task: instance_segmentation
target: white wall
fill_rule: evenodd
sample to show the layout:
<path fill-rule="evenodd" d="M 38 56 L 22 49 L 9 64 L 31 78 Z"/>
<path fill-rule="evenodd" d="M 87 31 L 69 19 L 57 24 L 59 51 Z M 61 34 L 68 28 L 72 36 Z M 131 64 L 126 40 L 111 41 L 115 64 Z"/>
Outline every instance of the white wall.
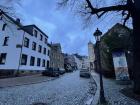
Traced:
<path fill-rule="evenodd" d="M 42 60 L 45 59 L 46 63 L 45 65 L 47 66 L 47 60 L 51 61 L 50 60 L 50 59 L 48 55 L 47 54 L 48 54 L 48 50 L 50 50 L 48 46 L 46 45 L 48 44 L 45 44 L 44 34 L 43 36 L 43 40 L 41 41 L 39 38 L 40 33 L 38 31 L 38 35 L 37 38 L 28 34 L 29 33 L 25 33 L 25 36 L 23 37 L 27 37 L 29 40 L 29 48 L 25 47 L 23 47 L 23 49 L 22 53 L 28 55 L 27 65 L 20 65 L 20 69 L 27 70 L 25 69 L 34 70 L 45 70 L 45 67 L 42 67 Z M 30 66 L 30 58 L 31 56 L 35 57 L 35 65 L 34 66 Z M 37 43 L 36 50 L 34 50 L 36 51 L 32 50 L 32 42 L 36 42 Z M 41 64 L 38 68 L 37 64 L 37 58 L 41 58 Z M 38 51 L 38 46 L 41 45 L 42 47 L 42 51 L 40 54 Z M 44 46 L 46 48 L 46 55 L 43 54 Z"/>
<path fill-rule="evenodd" d="M 22 30 L 18 30 L 19 26 L 18 28 L 14 23 L 10 22 L 12 21 L 8 22 L 9 20 L 7 19 L 8 21 L 5 21 L 4 17 L 3 20 L 0 20 L 0 53 L 7 53 L 6 59 L 6 63 L 4 65 L 0 65 L 0 69 L 4 69 L 6 70 L 11 69 L 9 70 L 13 69 L 16 70 L 18 69 L 19 61 L 20 56 L 21 48 L 16 48 L 17 43 L 18 44 L 22 45 L 23 36 L 23 34 L 25 38 L 26 37 L 30 40 L 29 44 L 29 48 L 24 47 L 24 44 L 23 47 L 22 53 L 28 55 L 28 58 L 27 65 L 23 66 L 25 65 L 20 65 L 20 70 L 45 70 L 45 67 L 42 67 L 42 59 L 45 59 L 46 61 L 46 67 L 47 65 L 47 60 L 50 60 L 47 54 L 48 53 L 48 49 L 49 49 L 47 44 L 45 44 L 44 40 L 44 34 L 43 36 L 43 40 L 42 42 L 39 38 L 39 34 L 40 35 L 38 31 L 38 36 L 37 38 L 33 36 L 30 35 Z M 30 66 L 30 57 L 33 56 L 35 57 L 35 66 Z M 9 36 L 8 46 L 3 46 L 4 38 L 7 36 Z M 33 41 L 37 43 L 37 46 L 36 51 L 32 50 L 32 43 Z M 41 58 L 41 66 L 39 67 L 37 67 L 37 58 Z M 2 32 L 2 27 L 4 23 L 3 21 L 4 21 L 8 24 L 7 25 L 4 32 L 3 30 Z M 42 51 L 40 54 L 38 51 L 38 45 L 41 45 L 42 47 Z M 46 49 L 46 55 L 43 54 L 43 50 L 44 46 Z"/>
<path fill-rule="evenodd" d="M 93 43 L 89 42 L 88 45 L 88 64 L 91 70 L 92 69 L 94 68 L 95 55 L 94 52 L 94 47 Z M 92 62 L 92 67 L 90 67 L 90 65 Z"/>
<path fill-rule="evenodd" d="M 82 63 L 83 67 L 87 69 L 91 67 L 89 65 L 89 61 L 88 57 L 84 57 L 86 58 L 83 58 L 83 62 Z"/>
<path fill-rule="evenodd" d="M 77 64 L 77 68 L 80 69 L 82 68 L 82 60 L 81 60 L 75 56 L 74 57 L 75 61 Z"/>
<path fill-rule="evenodd" d="M 22 42 L 22 37 L 24 33 L 22 30 L 18 30 L 16 29 L 20 27 L 18 27 L 12 23 L 5 21 L 4 17 L 3 20 L 0 20 L 0 53 L 7 53 L 6 61 L 5 65 L 0 65 L 0 69 L 17 69 L 18 67 L 19 58 L 20 54 L 20 50 L 21 49 L 17 48 L 16 47 L 17 44 L 21 44 Z M 9 36 L 9 39 L 8 46 L 3 46 L 4 38 L 7 36 Z M 7 25 L 4 32 L 3 30 L 2 32 L 2 27 L 4 23 L 3 21 L 4 21 L 8 24 Z"/>

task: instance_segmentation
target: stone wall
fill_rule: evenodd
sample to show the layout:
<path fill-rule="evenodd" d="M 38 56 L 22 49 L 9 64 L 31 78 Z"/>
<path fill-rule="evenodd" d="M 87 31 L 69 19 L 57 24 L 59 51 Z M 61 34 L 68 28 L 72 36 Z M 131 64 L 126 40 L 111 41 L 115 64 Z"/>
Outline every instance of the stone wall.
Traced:
<path fill-rule="evenodd" d="M 131 45 L 132 47 L 131 34 L 132 30 L 118 23 L 115 25 L 102 36 L 100 46 L 101 63 L 103 72 L 104 75 L 108 77 L 114 77 L 115 75 L 113 63 L 112 52 L 117 49 L 121 49 L 125 51 L 127 56 L 125 57 L 127 57 L 127 61 L 130 74 L 131 76 L 132 70 L 132 51 L 131 53 L 132 48 Z M 100 72 L 97 69 L 95 70 L 98 72 Z M 96 44 L 95 46 L 95 51 L 96 49 Z M 129 51 L 130 53 L 127 52 Z M 96 54 L 96 51 L 95 52 Z"/>

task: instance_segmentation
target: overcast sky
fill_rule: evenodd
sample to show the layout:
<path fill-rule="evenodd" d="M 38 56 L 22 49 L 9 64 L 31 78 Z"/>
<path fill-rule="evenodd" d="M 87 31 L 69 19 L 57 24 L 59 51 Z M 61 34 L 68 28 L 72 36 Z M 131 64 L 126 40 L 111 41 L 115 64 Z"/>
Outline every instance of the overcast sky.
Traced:
<path fill-rule="evenodd" d="M 94 24 L 92 23 L 93 25 L 89 27 L 84 30 L 83 27 L 82 21 L 78 16 L 78 15 L 75 16 L 73 12 L 64 9 L 58 10 L 55 2 L 59 0 L 22 0 L 21 5 L 22 6 L 17 6 L 16 10 L 18 15 L 21 19 L 21 21 L 24 25 L 35 24 L 49 36 L 49 42 L 60 43 L 61 43 L 62 48 L 63 52 L 68 53 L 78 53 L 83 55 L 87 55 L 88 54 L 87 43 L 90 41 L 95 42 L 93 37 L 93 33 L 97 27 L 104 33 L 116 23 L 120 19 L 116 18 L 114 20 L 114 16 L 106 17 L 104 20 L 102 19 L 99 21 L 94 22 Z M 110 4 L 112 0 L 108 0 L 107 4 Z"/>

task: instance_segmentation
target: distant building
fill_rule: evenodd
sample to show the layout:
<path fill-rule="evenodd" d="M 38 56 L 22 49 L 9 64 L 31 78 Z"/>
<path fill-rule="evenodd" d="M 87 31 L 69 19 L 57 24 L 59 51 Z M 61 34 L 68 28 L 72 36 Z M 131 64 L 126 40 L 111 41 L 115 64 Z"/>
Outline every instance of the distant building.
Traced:
<path fill-rule="evenodd" d="M 78 54 L 74 54 L 75 61 L 77 64 L 77 68 L 79 69 L 86 68 L 84 69 L 89 69 L 89 61 L 87 56 L 82 56 Z"/>
<path fill-rule="evenodd" d="M 90 70 L 93 70 L 94 68 L 95 55 L 94 52 L 94 44 L 90 41 L 88 44 L 88 56 L 89 66 Z"/>
<path fill-rule="evenodd" d="M 83 63 L 82 58 L 80 55 L 76 54 L 74 54 L 74 58 L 77 65 L 77 69 L 82 69 L 82 61 Z"/>
<path fill-rule="evenodd" d="M 51 42 L 51 46 L 50 59 L 50 67 L 56 69 L 64 69 L 64 55 L 62 53 L 61 47 L 60 43 L 58 43 L 52 44 Z"/>
<path fill-rule="evenodd" d="M 77 68 L 77 63 L 75 61 L 74 55 L 64 54 L 64 58 L 65 68 L 67 70 L 76 70 Z"/>
<path fill-rule="evenodd" d="M 37 72 L 40 71 L 45 70 L 46 67 L 50 59 L 47 53 L 49 51 L 48 40 L 48 36 L 41 30 L 35 25 L 32 25 L 24 26 L 21 24 L 19 19 L 15 20 L 6 14 L 2 12 L 2 14 L 0 17 L 0 74 L 12 75 L 21 72 L 27 72 L 32 71 L 30 72 L 37 71 Z"/>
<path fill-rule="evenodd" d="M 89 61 L 88 56 L 82 56 L 82 68 L 89 69 L 90 68 L 89 65 Z"/>

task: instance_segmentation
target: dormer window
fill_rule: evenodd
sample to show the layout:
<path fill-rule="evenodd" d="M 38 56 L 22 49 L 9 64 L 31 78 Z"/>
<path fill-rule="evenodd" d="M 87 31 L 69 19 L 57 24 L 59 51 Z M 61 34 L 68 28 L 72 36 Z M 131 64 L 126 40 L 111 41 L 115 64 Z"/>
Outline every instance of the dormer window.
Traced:
<path fill-rule="evenodd" d="M 5 24 L 7 23 L 3 24 L 2 29 L 2 31 L 4 31 L 6 27 L 7 24 Z"/>
<path fill-rule="evenodd" d="M 37 37 L 37 30 L 34 30 L 34 36 Z"/>
<path fill-rule="evenodd" d="M 5 37 L 4 40 L 3 46 L 8 46 L 8 43 L 9 37 Z"/>
<path fill-rule="evenodd" d="M 40 35 L 40 39 L 42 42 L 43 38 L 43 35 L 41 33 Z"/>
<path fill-rule="evenodd" d="M 48 41 L 46 37 L 45 39 L 45 44 L 47 44 L 47 40 Z"/>

